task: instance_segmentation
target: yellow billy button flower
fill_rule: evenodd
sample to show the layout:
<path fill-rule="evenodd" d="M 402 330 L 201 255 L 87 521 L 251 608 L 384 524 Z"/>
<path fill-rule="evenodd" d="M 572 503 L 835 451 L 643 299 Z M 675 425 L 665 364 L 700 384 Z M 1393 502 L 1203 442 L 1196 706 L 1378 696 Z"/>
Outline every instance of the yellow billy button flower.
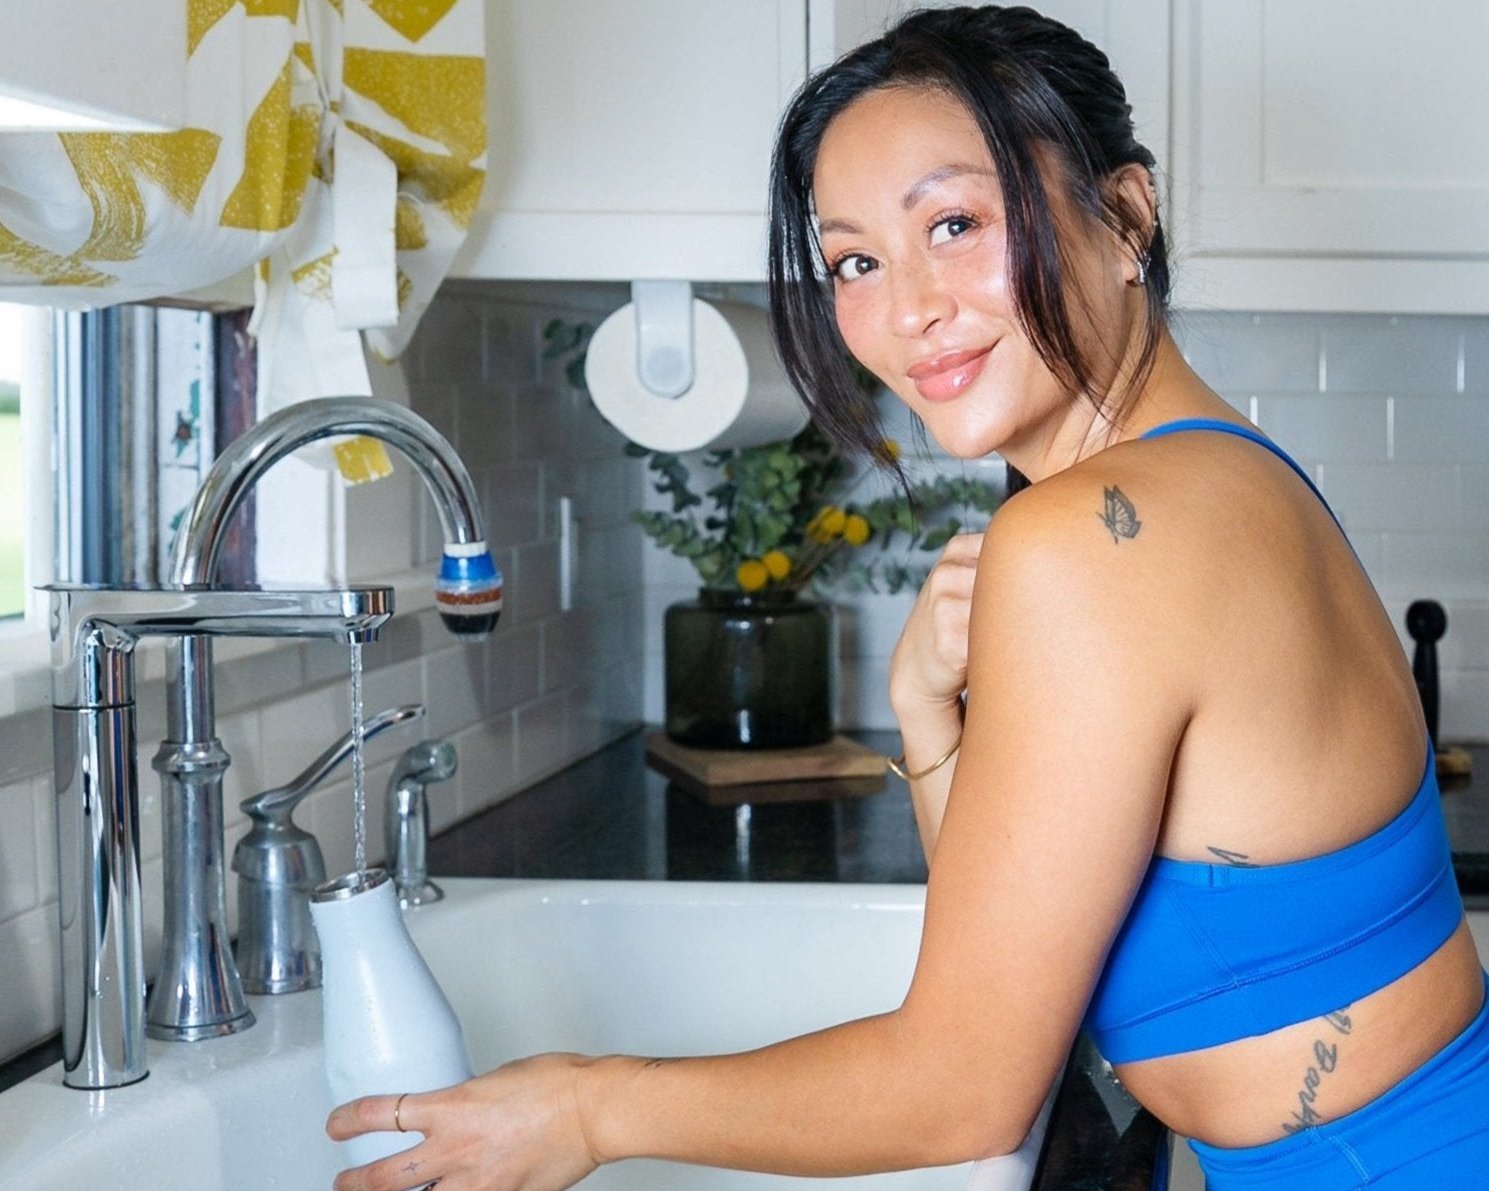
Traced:
<path fill-rule="evenodd" d="M 834 506 L 828 506 L 821 514 L 820 532 L 824 540 L 829 540 L 842 534 L 846 523 L 846 515 L 843 510 Z"/>
<path fill-rule="evenodd" d="M 898 461 L 901 454 L 901 449 L 899 443 L 895 440 L 891 438 L 882 439 L 882 449 L 885 456 L 892 461 Z"/>
<path fill-rule="evenodd" d="M 862 545 L 869 539 L 871 532 L 870 525 L 864 517 L 858 514 L 850 514 L 846 516 L 843 531 L 843 537 L 849 544 L 856 547 Z"/>
<path fill-rule="evenodd" d="M 785 579 L 790 574 L 792 563 L 788 555 L 779 550 L 770 550 L 762 556 L 761 561 L 768 573 L 770 578 L 777 581 Z"/>
<path fill-rule="evenodd" d="M 757 559 L 747 559 L 738 566 L 736 573 L 736 578 L 741 589 L 746 592 L 753 592 L 763 588 L 770 578 L 770 574 L 765 563 Z"/>

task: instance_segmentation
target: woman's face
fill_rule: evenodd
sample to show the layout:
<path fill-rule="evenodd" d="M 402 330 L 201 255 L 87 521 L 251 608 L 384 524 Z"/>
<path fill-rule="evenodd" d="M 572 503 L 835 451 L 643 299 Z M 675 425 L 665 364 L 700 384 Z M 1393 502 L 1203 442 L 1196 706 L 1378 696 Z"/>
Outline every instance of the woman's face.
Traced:
<path fill-rule="evenodd" d="M 893 88 L 866 93 L 835 118 L 824 132 L 812 190 L 825 262 L 832 278 L 837 324 L 850 352 L 918 414 L 945 451 L 970 459 L 995 451 L 1048 454 L 1061 438 L 1083 437 L 1084 430 L 1060 430 L 1068 417 L 1092 419 L 1091 403 L 1077 399 L 1045 365 L 1018 324 L 1008 271 L 1003 201 L 991 159 L 978 125 L 960 103 L 936 91 Z M 1067 307 L 1078 341 L 1097 380 L 1106 380 L 1115 369 L 1110 344 L 1124 342 L 1132 305 L 1123 294 L 1136 266 L 1114 238 L 1076 216 L 1047 168 L 1044 177 L 1058 224 Z"/>

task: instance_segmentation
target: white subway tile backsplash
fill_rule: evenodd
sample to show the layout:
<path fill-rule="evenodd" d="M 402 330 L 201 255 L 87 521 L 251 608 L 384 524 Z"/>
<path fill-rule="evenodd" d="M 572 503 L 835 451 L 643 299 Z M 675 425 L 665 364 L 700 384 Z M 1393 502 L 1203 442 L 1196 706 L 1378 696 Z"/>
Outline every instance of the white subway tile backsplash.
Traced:
<path fill-rule="evenodd" d="M 60 952 L 56 901 L 0 922 L 0 954 L 8 958 L 0 966 L 0 1063 L 13 1057 L 60 1027 Z"/>
<path fill-rule="evenodd" d="M 1356 532 L 1373 531 L 1413 532 L 1429 527 L 1450 532 L 1456 519 L 1457 479 L 1452 468 L 1438 465 L 1395 463 L 1388 464 L 1329 463 L 1316 467 L 1316 482 L 1352 537 Z"/>
<path fill-rule="evenodd" d="M 560 553 L 558 540 L 553 539 L 528 543 L 515 548 L 511 581 L 504 599 L 503 616 L 510 616 L 515 623 L 525 623 L 540 619 L 558 608 L 560 595 L 559 580 Z"/>
<path fill-rule="evenodd" d="M 1464 321 L 1463 348 L 1463 393 L 1481 395 L 1489 394 L 1489 319 L 1470 319 Z"/>
<path fill-rule="evenodd" d="M 1384 575 L 1377 585 L 1384 594 L 1416 598 L 1429 596 L 1443 601 L 1453 598 L 1481 599 L 1489 589 L 1489 543 L 1483 536 L 1445 533 L 1403 533 L 1383 533 Z"/>
<path fill-rule="evenodd" d="M 1397 401 L 1394 459 L 1446 465 L 1455 462 L 1482 463 L 1489 459 L 1489 399 L 1466 396 L 1450 396 Z"/>
<path fill-rule="evenodd" d="M 1265 433 L 1301 462 L 1312 459 L 1333 462 L 1385 462 L 1388 458 L 1388 438 L 1387 397 L 1371 395 L 1267 394 L 1257 398 L 1255 421 Z"/>
<path fill-rule="evenodd" d="M 0 787 L 0 921 L 11 918 L 39 904 L 40 875 L 38 871 L 35 780 L 30 779 Z"/>
<path fill-rule="evenodd" d="M 1323 352 L 1324 390 L 1333 393 L 1392 393 L 1403 395 L 1456 393 L 1458 388 L 1459 361 L 1463 319 L 1425 316 L 1318 316 Z"/>
<path fill-rule="evenodd" d="M 1284 315 L 1185 311 L 1176 315 L 1172 330 L 1185 358 L 1212 387 L 1229 398 L 1243 392 L 1313 392 L 1319 390 L 1320 331 L 1314 323 Z"/>
<path fill-rule="evenodd" d="M 464 645 L 458 644 L 427 655 L 413 664 L 423 667 L 423 684 L 428 711 L 427 720 L 420 733 L 430 737 L 448 736 L 481 719 L 485 713 L 487 680 L 494 643 L 490 638 L 487 642 Z"/>
<path fill-rule="evenodd" d="M 51 771 L 53 762 L 52 737 L 52 710 L 48 707 L 41 707 L 0 719 L 0 783 L 10 783 Z"/>
<path fill-rule="evenodd" d="M 1489 460 L 1484 463 L 1463 463 L 1458 465 L 1459 490 L 1458 513 L 1456 528 L 1462 531 L 1489 534 Z"/>
<path fill-rule="evenodd" d="M 542 678 L 542 632 L 540 623 L 521 625 L 501 620 L 492 638 L 488 663 L 488 680 L 485 709 L 488 715 L 507 711 L 539 696 Z"/>
<path fill-rule="evenodd" d="M 507 712 L 474 724 L 451 738 L 458 752 L 458 761 L 456 798 L 460 817 L 469 817 L 497 803 L 516 788 L 515 712 Z"/>
<path fill-rule="evenodd" d="M 515 742 L 516 774 L 519 785 L 526 785 L 554 772 L 575 755 L 570 748 L 569 722 L 571 694 L 570 690 L 561 690 L 517 709 L 515 715 Z"/>
<path fill-rule="evenodd" d="M 539 464 L 531 462 L 513 463 L 485 468 L 480 484 L 486 515 L 488 541 L 492 546 L 513 547 L 535 541 L 544 535 L 543 520 L 543 469 Z"/>
<path fill-rule="evenodd" d="M 37 880 L 37 905 L 58 902 L 58 857 L 56 831 L 56 802 L 51 774 L 33 779 L 32 789 L 35 812 L 35 849 Z"/>
<path fill-rule="evenodd" d="M 1475 741 L 1489 740 L 1489 669 L 1471 670 L 1445 670 L 1440 672 L 1440 709 L 1439 732 L 1440 739 L 1451 742 L 1460 740 Z"/>
<path fill-rule="evenodd" d="M 573 686 L 583 679 L 590 654 L 590 639 L 593 634 L 590 617 L 582 609 L 546 618 L 540 625 L 542 656 L 542 689 L 544 693 Z"/>

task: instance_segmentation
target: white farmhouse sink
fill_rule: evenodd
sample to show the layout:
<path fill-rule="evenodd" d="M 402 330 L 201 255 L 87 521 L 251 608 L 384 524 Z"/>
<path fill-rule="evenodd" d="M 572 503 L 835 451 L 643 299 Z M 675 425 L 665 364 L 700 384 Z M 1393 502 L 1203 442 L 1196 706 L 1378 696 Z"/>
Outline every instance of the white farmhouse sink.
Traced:
<path fill-rule="evenodd" d="M 408 913 L 409 927 L 462 1021 L 476 1070 L 543 1049 L 656 1055 L 722 1052 L 746 1048 L 897 1006 L 907 988 L 919 944 L 924 890 L 901 886 L 543 881 L 451 879 L 444 902 Z M 149 1043 L 151 1077 L 132 1087 L 94 1094 L 62 1088 L 60 1064 L 0 1095 L 0 1186 L 55 1191 L 95 1187 L 157 1191 L 322 1191 L 341 1166 L 321 1127 L 330 1105 L 322 1082 L 319 992 L 250 999 L 259 1024 L 239 1036 L 193 1044 Z M 637 1160 L 602 1169 L 583 1185 L 596 1191 L 826 1191 L 834 1187 L 908 1191 L 961 1190 L 970 1168 L 955 1167 L 846 1180 L 788 1179 Z"/>

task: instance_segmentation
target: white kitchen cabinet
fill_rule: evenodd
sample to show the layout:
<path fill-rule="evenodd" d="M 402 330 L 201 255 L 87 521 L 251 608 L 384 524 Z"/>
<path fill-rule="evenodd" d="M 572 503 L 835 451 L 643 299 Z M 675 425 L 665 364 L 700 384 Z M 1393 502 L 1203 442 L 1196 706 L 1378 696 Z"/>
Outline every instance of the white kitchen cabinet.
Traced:
<path fill-rule="evenodd" d="M 553 279 L 679 278 L 709 281 L 761 281 L 765 276 L 766 208 L 770 152 L 779 116 L 808 71 L 878 33 L 908 5 L 893 0 L 561 0 L 487 0 L 489 171 L 484 197 L 454 274 L 467 277 Z M 1125 79 L 1143 138 L 1162 160 L 1168 136 L 1168 0 L 1047 0 L 1040 6 L 1107 48 Z"/>
<path fill-rule="evenodd" d="M 766 202 L 769 160 L 777 118 L 806 71 L 807 0 L 487 0 L 489 170 L 483 199 L 456 275 L 503 278 L 758 280 L 764 278 Z"/>
<path fill-rule="evenodd" d="M 187 50 L 186 5 L 179 0 L 132 0 L 128 4 L 100 3 L 96 0 L 48 0 L 44 3 L 6 5 L 4 37 L 0 37 L 0 128 L 79 130 L 170 130 L 184 122 Z"/>
<path fill-rule="evenodd" d="M 1179 305 L 1260 310 L 1300 310 L 1489 312 L 1489 74 L 1483 63 L 1489 44 L 1489 6 L 1471 0 L 1176 0 L 1174 6 L 1173 169 Z"/>
<path fill-rule="evenodd" d="M 1068 25 L 1105 51 L 1122 81 L 1133 111 L 1138 140 L 1149 148 L 1158 160 L 1161 181 L 1165 170 L 1169 137 L 1169 0 L 1033 0 L 1032 6 L 1045 15 Z M 813 0 L 810 45 L 812 69 L 825 65 L 844 52 L 882 33 L 895 20 L 914 8 L 951 6 L 964 0 Z"/>

